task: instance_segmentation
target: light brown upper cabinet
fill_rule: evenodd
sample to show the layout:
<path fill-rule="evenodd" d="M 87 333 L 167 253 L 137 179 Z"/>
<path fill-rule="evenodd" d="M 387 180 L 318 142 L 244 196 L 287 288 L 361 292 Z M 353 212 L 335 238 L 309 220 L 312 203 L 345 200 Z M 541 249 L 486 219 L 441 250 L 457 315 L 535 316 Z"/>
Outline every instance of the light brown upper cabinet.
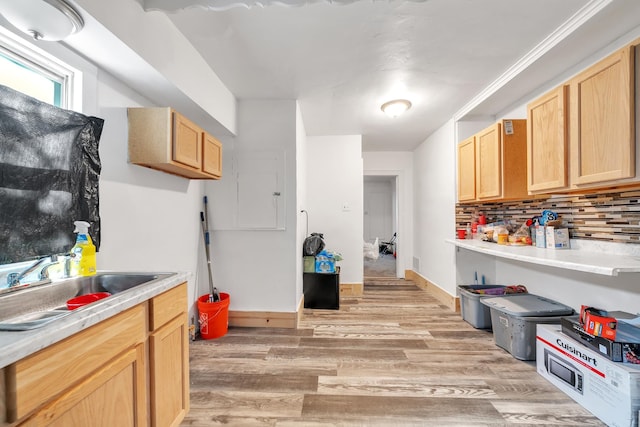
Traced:
<path fill-rule="evenodd" d="M 479 201 L 514 200 L 528 198 L 526 182 L 526 120 L 522 119 L 515 120 L 502 120 L 477 133 L 473 137 L 458 143 L 458 198 L 459 202 L 476 200 Z M 473 165 L 470 164 L 473 157 Z"/>
<path fill-rule="evenodd" d="M 173 111 L 172 116 L 173 120 L 172 125 L 173 134 L 171 138 L 172 146 L 172 160 L 181 164 L 199 170 L 202 160 L 203 131 L 196 125 L 185 117 Z"/>
<path fill-rule="evenodd" d="M 222 147 L 219 141 L 182 115 L 168 107 L 160 108 L 128 108 L 129 136 L 129 162 L 136 164 L 191 179 L 219 179 L 222 175 Z"/>
<path fill-rule="evenodd" d="M 458 201 L 470 201 L 475 199 L 475 137 L 472 137 L 459 143 L 457 152 L 458 160 Z"/>
<path fill-rule="evenodd" d="M 527 179 L 528 191 L 532 193 L 547 191 L 552 189 L 567 188 L 567 157 L 568 153 L 567 122 L 566 112 L 567 108 L 567 98 L 568 86 L 562 85 L 528 105 L 527 130 Z"/>
<path fill-rule="evenodd" d="M 635 177 L 634 85 L 635 81 L 634 68 L 634 47 L 628 46 L 601 61 L 570 80 L 570 130 L 571 184 L 577 186 Z"/>
<path fill-rule="evenodd" d="M 222 177 L 222 144 L 214 137 L 204 132 L 203 149 L 203 162 L 202 167 L 204 172 L 217 177 Z"/>
<path fill-rule="evenodd" d="M 636 80 L 634 46 L 630 45 L 620 50 L 585 70 L 564 84 L 541 97 L 528 105 L 528 189 L 531 194 L 592 190 L 636 184 L 639 180 L 636 174 L 635 96 Z"/>

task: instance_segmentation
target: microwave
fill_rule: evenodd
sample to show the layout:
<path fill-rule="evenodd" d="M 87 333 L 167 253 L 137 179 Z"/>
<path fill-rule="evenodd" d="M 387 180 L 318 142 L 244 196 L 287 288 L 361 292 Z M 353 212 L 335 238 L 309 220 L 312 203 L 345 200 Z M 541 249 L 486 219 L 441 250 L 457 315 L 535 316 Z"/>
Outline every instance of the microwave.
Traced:
<path fill-rule="evenodd" d="M 544 353 L 544 364 L 546 369 L 549 374 L 554 376 L 573 389 L 581 394 L 583 393 L 583 374 L 572 364 L 545 348 Z"/>

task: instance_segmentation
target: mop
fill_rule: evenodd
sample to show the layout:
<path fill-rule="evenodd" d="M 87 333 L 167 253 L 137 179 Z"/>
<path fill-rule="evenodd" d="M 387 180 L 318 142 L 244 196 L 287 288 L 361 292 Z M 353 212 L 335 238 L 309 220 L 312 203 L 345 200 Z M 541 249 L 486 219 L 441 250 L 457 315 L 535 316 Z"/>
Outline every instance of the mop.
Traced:
<path fill-rule="evenodd" d="M 208 275 L 209 283 L 209 302 L 218 302 L 220 298 L 217 288 L 213 286 L 213 281 L 211 267 L 210 246 L 210 242 L 208 222 L 208 213 L 207 196 L 204 196 L 204 212 L 200 211 L 200 215 L 202 228 L 204 241 Z"/>

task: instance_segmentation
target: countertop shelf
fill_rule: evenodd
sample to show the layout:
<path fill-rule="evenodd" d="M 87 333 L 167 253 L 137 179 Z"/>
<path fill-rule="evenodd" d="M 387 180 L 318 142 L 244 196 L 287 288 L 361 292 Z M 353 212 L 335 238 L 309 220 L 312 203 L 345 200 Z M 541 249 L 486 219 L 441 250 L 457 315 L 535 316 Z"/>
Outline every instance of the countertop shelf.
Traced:
<path fill-rule="evenodd" d="M 461 248 L 502 258 L 511 259 L 524 262 L 579 271 L 610 276 L 616 276 L 620 273 L 640 273 L 640 256 L 622 255 L 601 252 L 591 252 L 575 249 L 547 249 L 530 246 L 520 246 L 500 245 L 479 240 L 466 240 L 449 239 L 445 241 Z"/>

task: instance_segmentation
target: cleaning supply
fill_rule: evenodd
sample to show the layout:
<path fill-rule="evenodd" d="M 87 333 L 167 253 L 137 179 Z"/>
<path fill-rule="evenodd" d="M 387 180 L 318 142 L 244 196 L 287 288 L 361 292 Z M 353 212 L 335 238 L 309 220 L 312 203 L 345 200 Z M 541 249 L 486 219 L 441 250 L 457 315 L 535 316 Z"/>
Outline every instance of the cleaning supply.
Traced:
<path fill-rule="evenodd" d="M 75 229 L 74 231 L 77 235 L 76 243 L 71 250 L 71 274 L 73 277 L 82 276 L 90 276 L 95 275 L 97 271 L 96 264 L 96 249 L 88 232 L 90 224 L 85 221 L 74 221 Z"/>

